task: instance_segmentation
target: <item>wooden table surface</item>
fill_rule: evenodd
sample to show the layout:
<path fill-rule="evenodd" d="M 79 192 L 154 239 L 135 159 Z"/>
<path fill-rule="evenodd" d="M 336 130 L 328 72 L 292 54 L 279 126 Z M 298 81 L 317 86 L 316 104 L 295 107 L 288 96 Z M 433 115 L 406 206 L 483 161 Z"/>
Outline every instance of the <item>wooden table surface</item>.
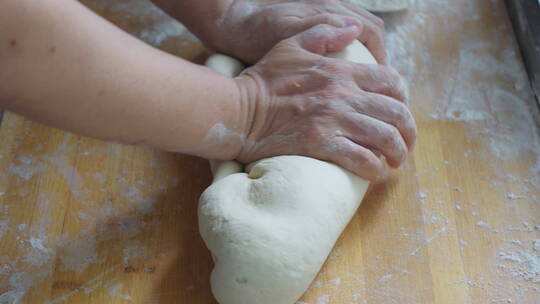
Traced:
<path fill-rule="evenodd" d="M 326 265 L 301 302 L 312 304 L 507 303 L 540 304 L 540 141 L 537 126 L 538 114 L 502 0 L 447 1 L 417 0 L 408 12 L 384 16 L 388 29 L 388 46 L 392 62 L 410 83 L 412 107 L 420 129 L 417 147 L 404 167 L 392 173 L 387 182 L 373 188 L 337 244 Z M 199 196 L 211 179 L 207 160 L 102 142 L 51 129 L 7 113 L 0 129 L 0 303 L 175 303 L 214 304 L 208 281 L 213 262 L 198 233 L 196 211 Z M 209 53 L 179 24 L 166 18 L 144 0 L 85 0 L 85 4 L 127 31 L 164 50 L 201 63 Z"/>

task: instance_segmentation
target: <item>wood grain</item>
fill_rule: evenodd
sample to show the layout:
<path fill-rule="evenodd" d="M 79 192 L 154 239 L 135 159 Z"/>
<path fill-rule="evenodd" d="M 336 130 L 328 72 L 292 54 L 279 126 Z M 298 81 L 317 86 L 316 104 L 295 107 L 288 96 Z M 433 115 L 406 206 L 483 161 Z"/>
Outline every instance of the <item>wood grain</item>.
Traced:
<path fill-rule="evenodd" d="M 411 105 L 420 130 L 416 148 L 404 167 L 390 173 L 387 181 L 373 187 L 332 253 L 319 276 L 301 301 L 309 304 L 502 303 L 539 304 L 540 295 L 539 252 L 533 249 L 533 240 L 540 239 L 540 141 L 535 121 L 538 117 L 502 1 L 448 1 L 444 3 L 425 0 L 416 2 L 407 13 L 386 15 L 392 62 L 410 83 Z M 176 303 L 207 304 L 214 303 L 208 282 L 212 264 L 210 255 L 199 236 L 196 217 L 198 196 L 211 181 L 207 160 L 88 139 L 37 124 L 7 112 L 0 130 L 0 303 Z M 171 53 L 199 63 L 209 54 L 192 36 L 140 0 L 85 0 L 85 4 L 127 31 Z"/>

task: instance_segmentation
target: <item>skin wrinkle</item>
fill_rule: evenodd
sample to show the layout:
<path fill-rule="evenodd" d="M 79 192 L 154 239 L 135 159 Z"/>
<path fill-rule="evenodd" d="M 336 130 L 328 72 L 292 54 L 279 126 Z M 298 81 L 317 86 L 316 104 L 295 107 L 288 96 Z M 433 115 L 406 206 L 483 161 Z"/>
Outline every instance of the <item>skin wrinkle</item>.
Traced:
<path fill-rule="evenodd" d="M 242 82 L 246 90 L 240 94 L 242 98 L 241 105 L 249 114 L 246 120 L 253 122 L 244 126 L 250 130 L 244 133 L 235 129 L 228 130 L 223 124 L 213 128 L 212 136 L 207 136 L 206 144 L 212 141 L 237 142 L 242 146 L 236 159 L 244 163 L 248 163 L 277 155 L 298 155 L 309 156 L 335 163 L 369 179 L 379 175 L 383 167 L 382 162 L 377 155 L 383 150 L 392 166 L 396 166 L 406 157 L 407 149 L 403 140 L 393 138 L 402 136 L 393 125 L 394 116 L 400 117 L 404 108 L 391 107 L 402 103 L 390 97 L 388 102 L 378 95 L 400 86 L 393 81 L 400 81 L 399 77 L 394 77 L 391 70 L 375 65 L 364 65 L 352 64 L 338 59 L 324 57 L 329 48 L 340 48 L 350 43 L 345 39 L 355 39 L 352 35 L 346 36 L 343 32 L 356 30 L 347 28 L 338 30 L 330 26 L 318 26 L 297 39 L 289 39 L 276 46 L 273 50 L 282 52 L 282 57 L 267 55 L 256 65 L 244 71 L 243 77 L 236 77 L 235 81 Z M 365 85 L 372 93 L 358 88 L 357 81 L 353 75 L 359 75 L 366 79 L 371 79 L 371 83 Z M 316 37 L 320 45 L 315 45 L 305 37 Z M 365 115 L 355 112 L 360 109 Z M 375 71 L 378 75 L 368 75 Z M 386 80 L 381 78 L 393 76 Z M 277 65 L 284 69 L 276 69 Z"/>

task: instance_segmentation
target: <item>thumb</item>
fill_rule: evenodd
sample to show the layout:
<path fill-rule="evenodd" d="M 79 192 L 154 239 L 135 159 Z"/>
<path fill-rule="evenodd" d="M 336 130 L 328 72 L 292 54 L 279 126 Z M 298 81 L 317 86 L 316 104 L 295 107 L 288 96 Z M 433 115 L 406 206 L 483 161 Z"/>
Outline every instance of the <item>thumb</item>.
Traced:
<path fill-rule="evenodd" d="M 334 52 L 338 52 L 342 50 L 355 40 L 356 40 L 360 33 L 358 26 L 342 27 L 336 27 L 325 24 L 319 24 L 293 37 L 293 39 L 298 43 L 300 47 L 310 52 L 321 55 Z"/>

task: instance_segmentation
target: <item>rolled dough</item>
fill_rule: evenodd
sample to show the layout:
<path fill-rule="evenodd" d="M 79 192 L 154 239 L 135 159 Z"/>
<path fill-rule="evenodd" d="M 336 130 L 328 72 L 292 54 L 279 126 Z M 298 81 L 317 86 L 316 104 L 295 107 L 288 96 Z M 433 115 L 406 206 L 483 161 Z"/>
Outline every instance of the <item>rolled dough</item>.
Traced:
<path fill-rule="evenodd" d="M 302 156 L 279 156 L 261 160 L 246 167 L 245 173 L 237 162 L 223 162 L 217 167 L 213 184 L 203 192 L 199 204 L 199 225 L 201 236 L 212 253 L 215 264 L 211 277 L 212 292 L 220 304 L 294 304 L 308 288 L 322 266 L 339 236 L 359 206 L 370 183 L 333 164 Z M 355 41 L 342 52 L 329 55 L 332 57 L 367 63 L 377 63 L 362 43 Z M 233 75 L 239 71 L 226 70 L 238 67 L 233 59 L 221 55 L 209 59 L 208 65 L 226 75 Z"/>
<path fill-rule="evenodd" d="M 365 9 L 372 12 L 378 12 L 382 13 L 389 12 L 394 12 L 404 10 L 408 8 L 410 0 L 346 0 L 344 1 L 352 4 L 356 5 Z"/>

